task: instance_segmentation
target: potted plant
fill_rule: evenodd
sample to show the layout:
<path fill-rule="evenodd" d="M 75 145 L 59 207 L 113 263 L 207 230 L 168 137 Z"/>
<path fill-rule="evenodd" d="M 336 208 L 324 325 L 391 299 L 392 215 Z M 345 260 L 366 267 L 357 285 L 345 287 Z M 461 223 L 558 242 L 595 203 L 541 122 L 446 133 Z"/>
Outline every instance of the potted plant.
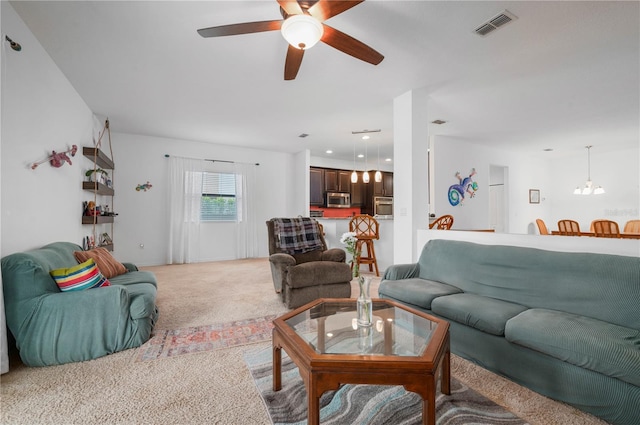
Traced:
<path fill-rule="evenodd" d="M 95 168 L 97 169 L 90 169 L 84 174 L 87 176 L 88 180 L 89 181 L 102 183 L 105 184 L 108 177 L 108 174 L 106 170 L 99 168 Z"/>

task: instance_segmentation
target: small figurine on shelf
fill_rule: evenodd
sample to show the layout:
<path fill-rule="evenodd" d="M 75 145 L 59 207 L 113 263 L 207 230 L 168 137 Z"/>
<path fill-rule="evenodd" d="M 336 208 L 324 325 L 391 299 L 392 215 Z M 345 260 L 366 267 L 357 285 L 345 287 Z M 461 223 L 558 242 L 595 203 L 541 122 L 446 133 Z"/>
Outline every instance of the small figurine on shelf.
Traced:
<path fill-rule="evenodd" d="M 87 201 L 89 202 L 85 202 L 84 215 L 87 216 L 93 216 L 100 215 L 99 209 L 96 205 L 94 201 Z"/>
<path fill-rule="evenodd" d="M 113 243 L 113 242 L 108 233 L 103 233 L 102 236 L 101 245 L 109 245 Z"/>

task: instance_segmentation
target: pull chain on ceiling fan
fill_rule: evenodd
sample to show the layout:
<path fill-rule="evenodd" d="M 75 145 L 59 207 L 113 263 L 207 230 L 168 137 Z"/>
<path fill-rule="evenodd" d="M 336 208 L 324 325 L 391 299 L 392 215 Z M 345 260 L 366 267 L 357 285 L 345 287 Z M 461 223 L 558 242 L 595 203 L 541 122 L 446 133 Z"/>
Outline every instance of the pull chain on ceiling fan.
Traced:
<path fill-rule="evenodd" d="M 197 32 L 203 37 L 217 37 L 280 30 L 289 44 L 285 61 L 284 80 L 294 80 L 299 70 L 305 51 L 320 41 L 340 51 L 363 61 L 376 65 L 380 63 L 385 57 L 381 54 L 360 41 L 325 24 L 324 21 L 345 11 L 363 2 L 365 0 L 300 0 L 296 1 L 284 0 L 277 0 L 283 20 L 277 20 L 253 22 L 226 25 L 200 29 Z"/>

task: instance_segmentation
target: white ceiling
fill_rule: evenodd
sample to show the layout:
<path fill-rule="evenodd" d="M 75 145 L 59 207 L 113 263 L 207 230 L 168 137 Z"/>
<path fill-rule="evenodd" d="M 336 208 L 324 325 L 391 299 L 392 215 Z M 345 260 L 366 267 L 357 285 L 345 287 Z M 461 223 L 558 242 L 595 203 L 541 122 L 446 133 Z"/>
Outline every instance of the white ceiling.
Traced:
<path fill-rule="evenodd" d="M 365 129 L 381 129 L 369 142 L 369 156 L 379 143 L 382 158 L 393 155 L 393 99 L 411 89 L 426 88 L 432 99 L 428 120 L 446 119 L 444 126 L 429 125 L 433 132 L 503 149 L 514 149 L 533 155 L 584 155 L 584 145 L 594 145 L 593 151 L 637 147 L 640 139 L 640 2 L 517 1 L 513 2 L 465 1 L 381 1 L 369 0 L 325 22 L 363 42 L 386 56 L 379 66 L 364 63 L 321 43 L 307 51 L 296 80 L 283 81 L 286 43 L 278 31 L 217 38 L 201 38 L 195 30 L 204 27 L 281 18 L 276 0 L 254 1 L 12 1 L 12 5 L 92 110 L 110 118 L 113 131 L 293 152 L 308 148 L 314 156 L 326 156 L 325 149 L 333 149 L 335 157 L 351 160 L 355 143 L 359 152 L 365 144 L 350 132 Z M 505 8 L 519 19 L 482 38 L 472 31 Z M 553 153 L 542 153 L 543 148 L 553 148 Z"/>

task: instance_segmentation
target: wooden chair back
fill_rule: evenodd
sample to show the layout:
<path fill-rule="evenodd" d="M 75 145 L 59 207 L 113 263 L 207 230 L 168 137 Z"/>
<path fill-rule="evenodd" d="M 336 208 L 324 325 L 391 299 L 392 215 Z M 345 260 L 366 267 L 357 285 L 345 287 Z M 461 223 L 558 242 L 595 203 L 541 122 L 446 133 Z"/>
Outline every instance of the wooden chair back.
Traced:
<path fill-rule="evenodd" d="M 540 235 L 549 235 L 549 232 L 547 227 L 545 223 L 542 219 L 536 219 L 536 223 L 539 230 Z"/>
<path fill-rule="evenodd" d="M 352 217 L 349 223 L 349 231 L 355 233 L 357 239 L 379 239 L 379 222 L 373 217 L 369 215 L 365 214 L 360 214 Z"/>
<path fill-rule="evenodd" d="M 630 220 L 625 223 L 623 233 L 631 233 L 640 234 L 640 220 Z"/>
<path fill-rule="evenodd" d="M 454 220 L 453 216 L 451 215 L 443 215 L 430 224 L 429 227 L 431 229 L 436 228 L 434 229 L 443 230 L 450 230 L 453 224 Z"/>
<path fill-rule="evenodd" d="M 592 222 L 593 226 L 593 230 L 596 237 L 620 238 L 620 233 L 618 224 L 614 221 L 608 220 L 596 220 Z"/>
<path fill-rule="evenodd" d="M 560 235 L 571 236 L 580 236 L 580 231 L 579 224 L 577 221 L 565 219 L 558 221 L 558 229 Z"/>

